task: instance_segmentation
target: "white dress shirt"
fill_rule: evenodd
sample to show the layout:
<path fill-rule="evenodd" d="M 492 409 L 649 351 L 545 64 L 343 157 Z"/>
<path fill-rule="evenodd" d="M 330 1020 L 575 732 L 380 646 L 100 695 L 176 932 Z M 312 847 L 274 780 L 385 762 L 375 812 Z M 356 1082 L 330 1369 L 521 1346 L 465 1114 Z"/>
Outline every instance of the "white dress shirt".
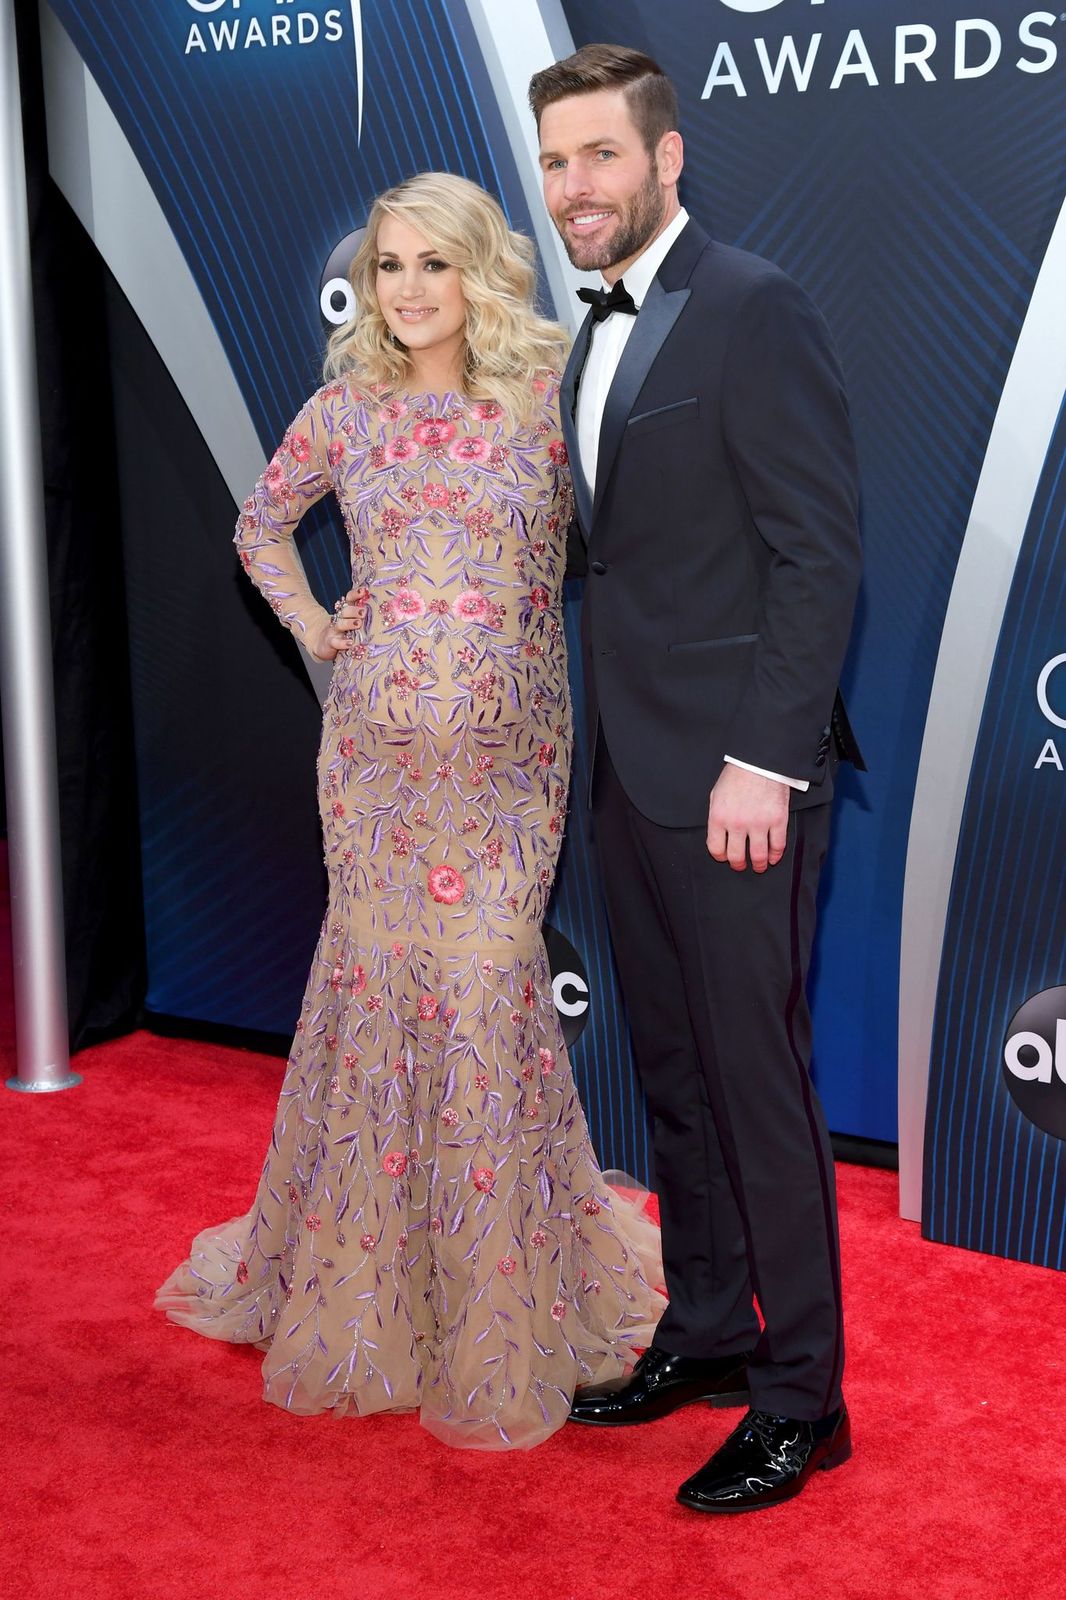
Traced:
<path fill-rule="evenodd" d="M 578 464 L 594 497 L 595 490 L 600 430 L 607 397 L 623 352 L 637 320 L 628 313 L 615 312 L 593 325 L 590 346 L 581 374 L 576 407 L 576 426 L 579 460 Z M 687 211 L 682 207 L 667 227 L 626 270 L 623 282 L 639 310 L 667 254 L 689 220 Z M 802 791 L 809 789 L 809 783 L 766 770 L 727 755 L 724 761 Z"/>

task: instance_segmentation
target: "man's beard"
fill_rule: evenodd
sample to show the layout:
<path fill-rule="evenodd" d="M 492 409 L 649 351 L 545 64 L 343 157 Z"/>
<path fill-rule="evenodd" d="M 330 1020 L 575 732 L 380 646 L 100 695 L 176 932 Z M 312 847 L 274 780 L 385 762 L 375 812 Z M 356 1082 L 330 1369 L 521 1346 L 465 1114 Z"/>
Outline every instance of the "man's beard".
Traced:
<path fill-rule="evenodd" d="M 609 240 L 598 244 L 588 241 L 587 251 L 606 253 L 590 256 L 583 253 L 586 247 L 580 237 L 573 238 L 560 228 L 560 233 L 571 264 L 580 271 L 605 270 L 640 253 L 660 228 L 665 208 L 665 197 L 658 181 L 657 167 L 653 161 L 645 181 L 623 211 L 618 210 L 618 226 Z"/>

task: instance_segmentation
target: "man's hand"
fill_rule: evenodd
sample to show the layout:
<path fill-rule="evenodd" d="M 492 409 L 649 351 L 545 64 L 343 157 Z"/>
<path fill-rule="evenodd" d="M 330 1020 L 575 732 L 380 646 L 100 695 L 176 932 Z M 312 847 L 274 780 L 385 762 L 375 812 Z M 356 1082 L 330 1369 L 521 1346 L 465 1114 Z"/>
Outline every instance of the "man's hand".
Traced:
<path fill-rule="evenodd" d="M 707 849 L 715 860 L 728 863 L 736 872 L 745 870 L 749 857 L 754 872 L 761 873 L 781 860 L 785 852 L 789 814 L 789 786 L 727 762 L 711 793 L 708 816 Z"/>

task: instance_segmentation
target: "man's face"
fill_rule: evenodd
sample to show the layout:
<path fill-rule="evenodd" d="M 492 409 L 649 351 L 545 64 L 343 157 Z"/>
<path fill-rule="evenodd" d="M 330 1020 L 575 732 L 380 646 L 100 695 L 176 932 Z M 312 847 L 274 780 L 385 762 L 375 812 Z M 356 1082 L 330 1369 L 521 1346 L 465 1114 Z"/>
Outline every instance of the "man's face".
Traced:
<path fill-rule="evenodd" d="M 667 194 L 657 162 L 651 158 L 632 119 L 623 90 L 602 90 L 563 99 L 544 109 L 540 125 L 540 158 L 546 206 L 562 238 L 572 264 L 582 271 L 600 269 L 613 282 L 661 229 L 667 213 Z"/>

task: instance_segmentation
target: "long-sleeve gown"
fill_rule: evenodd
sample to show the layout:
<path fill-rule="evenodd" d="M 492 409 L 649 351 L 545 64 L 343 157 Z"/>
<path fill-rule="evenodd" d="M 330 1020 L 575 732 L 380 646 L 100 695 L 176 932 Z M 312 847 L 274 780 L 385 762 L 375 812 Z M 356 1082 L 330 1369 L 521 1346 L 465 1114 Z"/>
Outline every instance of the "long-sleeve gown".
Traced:
<path fill-rule="evenodd" d="M 325 706 L 317 776 L 329 896 L 257 1195 L 247 1216 L 201 1233 L 156 1300 L 172 1319 L 209 1336 L 264 1348 L 265 1399 L 298 1413 L 419 1409 L 424 1426 L 452 1445 L 485 1448 L 534 1445 L 564 1423 L 575 1385 L 617 1375 L 650 1335 L 662 1304 L 636 1257 L 637 1223 L 600 1175 L 559 1029 L 541 929 L 563 832 L 571 749 L 571 717 L 560 606 L 571 491 L 553 377 L 537 381 L 532 420 L 512 423 L 497 404 L 455 394 L 378 397 L 337 380 L 305 405 L 242 510 L 235 538 L 244 567 L 284 624 L 302 637 L 325 619 L 294 556 L 293 533 L 304 511 L 332 488 L 343 510 L 362 621 L 354 650 L 337 656 Z"/>

